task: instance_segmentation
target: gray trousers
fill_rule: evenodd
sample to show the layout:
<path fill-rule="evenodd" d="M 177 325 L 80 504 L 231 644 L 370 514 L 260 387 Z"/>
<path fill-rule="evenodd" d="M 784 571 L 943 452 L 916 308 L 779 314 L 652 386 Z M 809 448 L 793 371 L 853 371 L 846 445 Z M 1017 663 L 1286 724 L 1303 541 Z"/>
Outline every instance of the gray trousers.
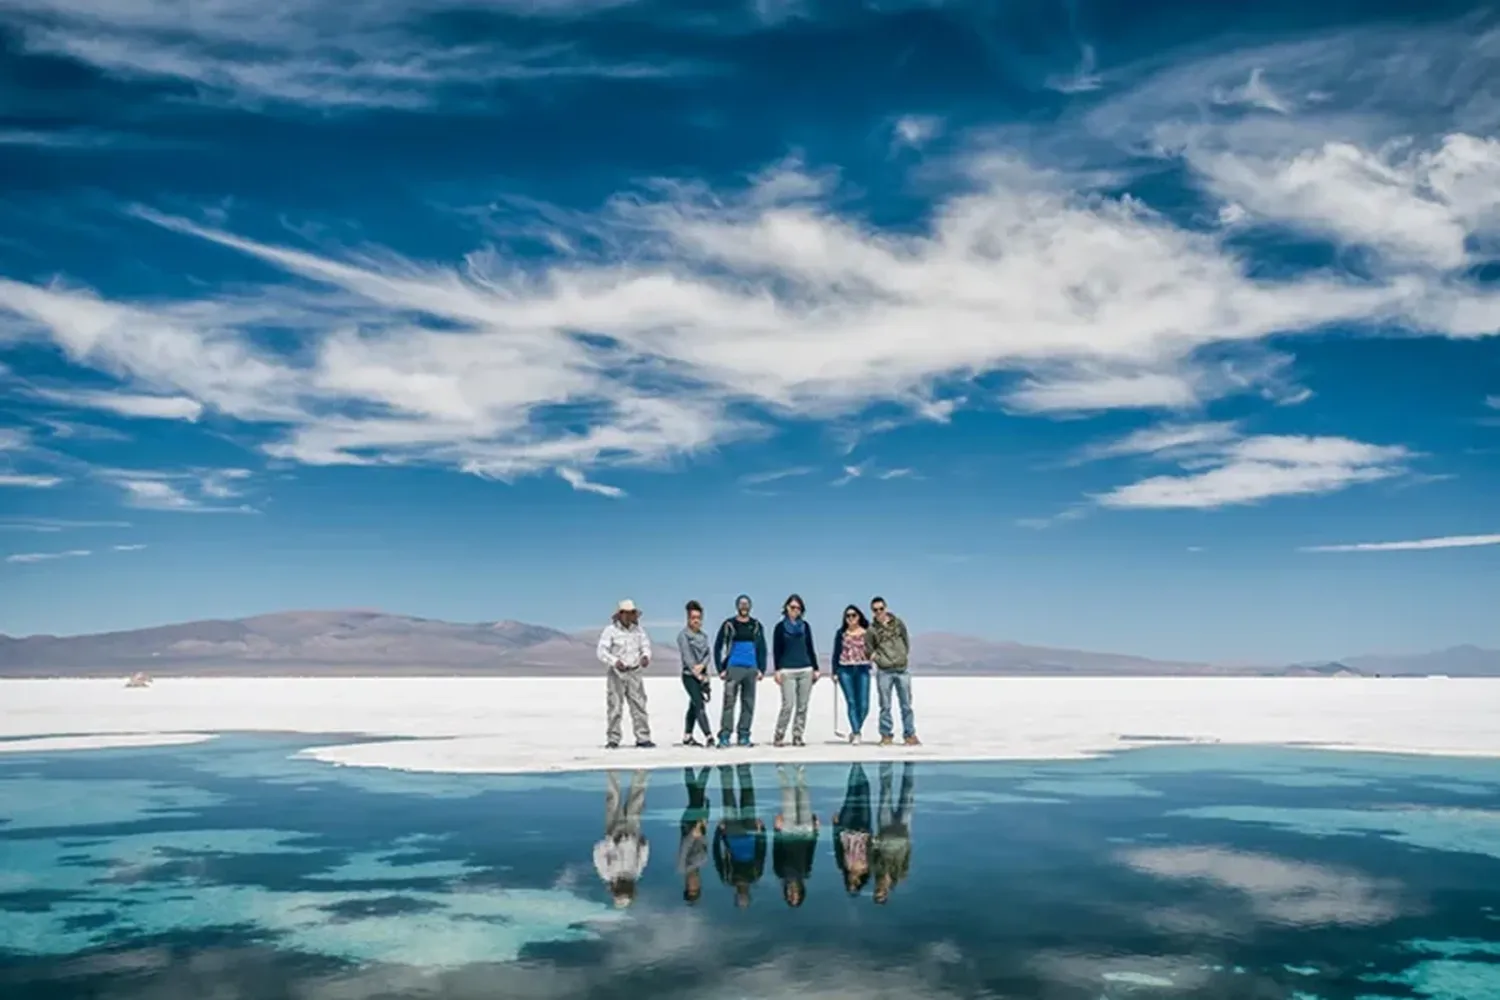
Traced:
<path fill-rule="evenodd" d="M 782 833 L 799 834 L 812 834 L 815 817 L 812 808 L 811 797 L 803 766 L 799 764 L 790 769 L 784 765 L 777 766 L 781 797 L 781 814 L 783 822 Z"/>
<path fill-rule="evenodd" d="M 793 739 L 801 740 L 804 734 L 810 697 L 813 686 L 813 670 L 808 668 L 780 670 L 781 704 L 775 731 L 777 740 L 784 737 L 790 722 Z"/>
<path fill-rule="evenodd" d="M 727 738 L 733 730 L 740 740 L 749 741 L 756 703 L 758 672 L 756 667 L 728 667 L 726 671 L 720 726 L 720 738 Z M 738 726 L 735 725 L 735 709 L 736 699 L 740 702 Z"/>
<path fill-rule="evenodd" d="M 650 741 L 650 731 L 644 682 L 639 669 L 620 670 L 612 667 L 608 669 L 607 690 L 607 741 L 613 743 L 621 742 L 623 707 L 628 703 L 636 742 Z"/>

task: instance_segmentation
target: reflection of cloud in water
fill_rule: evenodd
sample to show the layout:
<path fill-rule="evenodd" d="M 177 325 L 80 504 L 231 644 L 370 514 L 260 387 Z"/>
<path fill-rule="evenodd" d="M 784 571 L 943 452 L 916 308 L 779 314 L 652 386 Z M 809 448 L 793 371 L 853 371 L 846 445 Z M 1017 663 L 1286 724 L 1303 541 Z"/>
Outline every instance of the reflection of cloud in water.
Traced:
<path fill-rule="evenodd" d="M 1099 999 L 1106 1000 L 1116 996 L 1158 995 L 1160 990 L 1169 989 L 1176 991 L 1201 989 L 1213 978 L 1214 970 L 1200 958 L 1176 956 L 1118 956 L 1108 957 L 1054 949 L 1036 954 L 1027 964 L 1038 977 L 1075 989 L 1107 990 Z M 1109 990 L 1111 984 L 1121 989 Z"/>
<path fill-rule="evenodd" d="M 314 884 L 327 880 L 329 888 L 274 890 L 260 885 L 214 883 L 209 877 L 216 857 L 318 852 L 302 834 L 270 830 L 211 830 L 136 835 L 95 842 L 76 839 L 0 841 L 6 870 L 30 879 L 7 887 L 13 892 L 42 891 L 53 895 L 46 909 L 7 909 L 0 924 L 0 949 L 29 954 L 60 955 L 119 942 L 122 937 L 165 935 L 212 928 L 239 927 L 271 937 L 282 948 L 363 963 L 380 962 L 439 967 L 514 960 L 529 943 L 592 940 L 600 925 L 620 919 L 610 909 L 565 891 L 468 886 L 351 888 L 337 886 L 335 879 L 398 884 L 471 873 L 467 866 L 440 862 L 409 866 L 394 862 L 391 850 L 350 855 L 341 865 L 307 879 Z"/>
<path fill-rule="evenodd" d="M 221 797 L 192 787 L 129 779 L 60 781 L 27 776 L 0 781 L 0 834 L 39 829 L 122 824 L 166 817 L 186 817 L 223 802 Z"/>
<path fill-rule="evenodd" d="M 1500 812 L 1493 810 L 1410 806 L 1374 810 L 1240 806 L 1188 808 L 1169 812 L 1167 816 L 1261 824 L 1283 830 L 1319 837 L 1377 835 L 1389 840 L 1429 850 L 1477 854 L 1500 858 Z"/>
<path fill-rule="evenodd" d="M 1255 915 L 1262 921 L 1295 926 L 1333 925 L 1368 926 L 1387 922 L 1399 916 L 1399 884 L 1386 880 L 1377 880 L 1359 873 L 1268 855 L 1214 847 L 1149 847 L 1122 851 L 1118 856 L 1122 862 L 1138 872 L 1173 881 L 1205 882 L 1243 894 Z"/>
<path fill-rule="evenodd" d="M 1107 776 L 1080 776 L 1055 779 L 1029 781 L 1019 786 L 1021 792 L 1027 792 L 1070 797 L 1106 797 L 1117 798 L 1158 797 L 1162 794 L 1127 778 Z"/>

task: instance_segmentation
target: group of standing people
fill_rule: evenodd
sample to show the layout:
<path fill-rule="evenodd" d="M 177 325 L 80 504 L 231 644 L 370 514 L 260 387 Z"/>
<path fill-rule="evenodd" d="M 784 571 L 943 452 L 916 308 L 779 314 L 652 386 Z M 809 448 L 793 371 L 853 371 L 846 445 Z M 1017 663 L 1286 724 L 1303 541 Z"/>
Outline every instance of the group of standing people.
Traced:
<path fill-rule="evenodd" d="M 676 869 L 684 881 L 683 898 L 690 905 L 698 904 L 703 892 L 702 870 L 710 863 L 740 909 L 750 905 L 752 889 L 764 875 L 768 852 L 766 824 L 758 809 L 751 766 L 743 763 L 736 766 L 719 765 L 722 805 L 719 823 L 712 823 L 709 786 L 712 768 L 683 768 L 687 803 L 681 819 Z M 872 799 L 870 780 L 862 764 L 851 764 L 843 801 L 831 818 L 834 861 L 847 894 L 857 897 L 873 879 L 873 902 L 886 904 L 893 889 L 909 875 L 915 786 L 912 763 L 904 763 L 898 791 L 891 762 L 880 763 L 878 809 Z M 643 827 L 648 772 L 634 772 L 623 796 L 617 772 L 607 773 L 605 835 L 594 847 L 595 869 L 608 887 L 616 908 L 632 904 L 651 852 Z M 781 804 L 772 821 L 770 859 L 787 905 L 796 909 L 804 902 L 823 827 L 800 765 L 777 765 Z"/>
<path fill-rule="evenodd" d="M 724 620 L 712 637 L 703 627 L 704 610 L 696 599 L 685 604 L 686 623 L 677 638 L 682 681 L 688 699 L 683 745 L 708 747 L 753 746 L 751 733 L 759 686 L 769 675 L 780 688 L 781 703 L 774 734 L 775 746 L 804 746 L 811 693 L 824 674 L 802 598 L 795 593 L 787 597 L 768 644 L 763 624 L 753 616 L 750 596 L 742 594 L 735 601 L 735 614 Z M 881 746 L 894 743 L 893 701 L 899 703 L 904 745 L 918 746 L 909 671 L 911 641 L 906 625 L 878 595 L 870 600 L 870 617 L 856 605 L 849 605 L 833 638 L 830 667 L 844 699 L 849 725 L 848 742 L 860 744 L 869 709 L 872 677 L 879 701 L 878 727 Z M 608 668 L 606 744 L 611 749 L 621 746 L 623 713 L 629 707 L 637 747 L 653 748 L 643 673 L 652 660 L 652 644 L 633 601 L 623 600 L 598 639 L 597 657 Z M 715 733 L 708 711 L 714 675 L 724 686 L 718 729 Z"/>

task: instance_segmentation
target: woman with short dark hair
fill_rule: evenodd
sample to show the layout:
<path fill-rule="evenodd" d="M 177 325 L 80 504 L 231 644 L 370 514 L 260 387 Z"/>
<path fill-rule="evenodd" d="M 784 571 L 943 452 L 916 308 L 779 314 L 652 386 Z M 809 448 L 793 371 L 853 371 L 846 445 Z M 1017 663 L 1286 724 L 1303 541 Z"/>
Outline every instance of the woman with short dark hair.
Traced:
<path fill-rule="evenodd" d="M 709 665 L 713 657 L 712 643 L 702 627 L 703 607 L 695 600 L 689 600 L 685 607 L 687 622 L 677 638 L 682 670 L 682 682 L 688 697 L 683 746 L 700 746 L 694 735 L 695 722 L 702 729 L 707 746 L 715 746 L 714 736 L 706 708 L 710 697 Z"/>

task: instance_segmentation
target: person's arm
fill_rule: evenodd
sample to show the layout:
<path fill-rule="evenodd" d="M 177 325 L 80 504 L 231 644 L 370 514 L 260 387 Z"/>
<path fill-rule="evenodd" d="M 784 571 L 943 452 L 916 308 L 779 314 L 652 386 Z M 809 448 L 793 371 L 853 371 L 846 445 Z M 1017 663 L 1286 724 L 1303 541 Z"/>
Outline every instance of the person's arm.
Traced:
<path fill-rule="evenodd" d="M 755 647 L 758 669 L 761 676 L 765 675 L 767 668 L 767 650 L 763 626 L 758 624 L 756 632 Z"/>
<path fill-rule="evenodd" d="M 785 631 L 782 623 L 778 622 L 773 628 L 771 648 L 772 658 L 771 668 L 774 673 L 779 673 L 781 669 L 781 663 L 784 657 L 785 641 Z"/>
<path fill-rule="evenodd" d="M 715 670 L 722 675 L 725 671 L 725 660 L 727 653 L 725 646 L 726 627 L 722 623 L 718 630 L 712 647 Z"/>
<path fill-rule="evenodd" d="M 813 669 L 815 677 L 820 670 L 819 662 L 817 656 L 813 634 L 813 631 L 810 625 L 805 625 L 804 631 L 807 653 Z"/>
<path fill-rule="evenodd" d="M 639 626 L 642 634 L 641 661 L 639 666 L 644 667 L 648 666 L 652 658 L 652 647 L 649 633 L 644 626 Z"/>
<path fill-rule="evenodd" d="M 692 672 L 696 665 L 693 661 L 688 631 L 684 629 L 677 635 L 677 645 L 683 670 Z"/>
<path fill-rule="evenodd" d="M 599 661 L 607 666 L 614 666 L 617 661 L 612 649 L 612 626 L 606 626 L 601 632 L 596 649 L 596 655 Z"/>
<path fill-rule="evenodd" d="M 843 640 L 845 633 L 845 627 L 841 625 L 836 631 L 830 653 L 830 673 L 840 664 L 840 658 L 842 654 Z"/>
<path fill-rule="evenodd" d="M 898 619 L 898 627 L 901 638 L 906 650 L 908 665 L 910 665 L 912 651 L 910 637 L 906 624 L 903 619 Z"/>

